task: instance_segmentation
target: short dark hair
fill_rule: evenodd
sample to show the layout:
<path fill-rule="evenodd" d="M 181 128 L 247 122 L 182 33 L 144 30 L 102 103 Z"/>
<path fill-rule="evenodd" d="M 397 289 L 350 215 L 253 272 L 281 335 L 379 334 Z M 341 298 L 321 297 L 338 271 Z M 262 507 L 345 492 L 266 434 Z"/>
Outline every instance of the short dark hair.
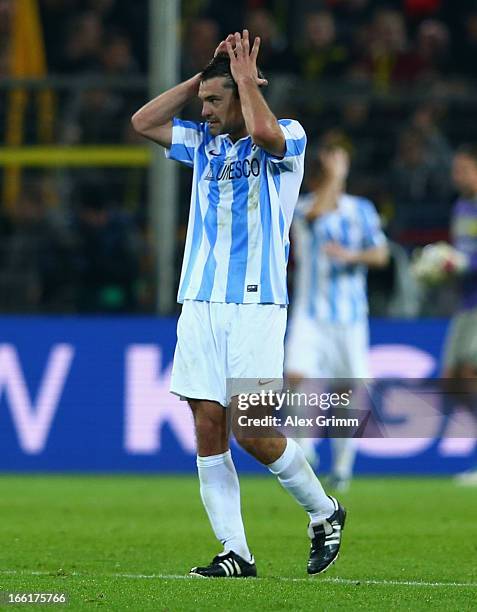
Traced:
<path fill-rule="evenodd" d="M 457 154 L 461 154 L 472 159 L 474 161 L 473 162 L 477 164 L 477 143 L 468 143 L 460 146 L 457 150 Z"/>
<path fill-rule="evenodd" d="M 206 81 L 218 77 L 222 77 L 226 79 L 223 87 L 233 89 L 234 94 L 237 98 L 239 97 L 237 85 L 232 76 L 230 65 L 230 59 L 227 53 L 219 53 L 208 63 L 203 70 L 201 76 L 201 81 Z"/>
<path fill-rule="evenodd" d="M 236 98 L 239 98 L 238 87 L 232 75 L 230 65 L 230 60 L 228 53 L 222 52 L 216 55 L 205 67 L 202 71 L 201 76 L 201 82 L 217 77 L 221 77 L 226 79 L 224 87 L 232 89 Z M 259 78 L 264 78 L 261 70 L 257 67 L 258 74 Z"/>

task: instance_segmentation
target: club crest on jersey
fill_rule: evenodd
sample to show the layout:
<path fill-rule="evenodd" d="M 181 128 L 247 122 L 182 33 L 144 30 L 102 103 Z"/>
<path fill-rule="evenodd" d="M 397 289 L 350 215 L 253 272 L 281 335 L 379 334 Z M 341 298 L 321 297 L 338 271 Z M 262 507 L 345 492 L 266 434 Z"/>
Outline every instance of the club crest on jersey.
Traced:
<path fill-rule="evenodd" d="M 248 178 L 251 176 L 257 177 L 260 173 L 260 164 L 257 158 L 253 158 L 252 160 L 246 159 L 242 160 L 228 161 L 224 163 L 211 163 L 207 174 L 204 178 L 204 180 L 215 181 L 221 181 Z"/>

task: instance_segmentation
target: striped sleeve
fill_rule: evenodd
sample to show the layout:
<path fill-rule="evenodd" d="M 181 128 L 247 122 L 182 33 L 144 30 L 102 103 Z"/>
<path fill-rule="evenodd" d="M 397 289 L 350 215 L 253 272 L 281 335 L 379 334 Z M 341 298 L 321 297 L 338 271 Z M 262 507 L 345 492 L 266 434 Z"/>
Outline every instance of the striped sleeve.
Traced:
<path fill-rule="evenodd" d="M 299 121 L 287 119 L 280 119 L 278 122 L 285 138 L 286 146 L 284 155 L 279 157 L 269 154 L 269 161 L 279 166 L 280 170 L 285 171 L 295 171 L 304 167 L 304 161 L 307 138 L 304 130 Z"/>
<path fill-rule="evenodd" d="M 386 237 L 381 227 L 381 221 L 374 205 L 371 201 L 364 199 L 360 200 L 360 213 L 363 229 L 363 248 L 370 248 L 385 245 L 387 241 Z"/>
<path fill-rule="evenodd" d="M 195 122 L 182 120 L 175 117 L 173 118 L 172 139 L 172 144 L 170 148 L 165 150 L 166 157 L 173 160 L 180 162 L 190 167 L 194 165 L 194 158 L 195 152 L 202 142 L 204 138 L 204 124 Z"/>

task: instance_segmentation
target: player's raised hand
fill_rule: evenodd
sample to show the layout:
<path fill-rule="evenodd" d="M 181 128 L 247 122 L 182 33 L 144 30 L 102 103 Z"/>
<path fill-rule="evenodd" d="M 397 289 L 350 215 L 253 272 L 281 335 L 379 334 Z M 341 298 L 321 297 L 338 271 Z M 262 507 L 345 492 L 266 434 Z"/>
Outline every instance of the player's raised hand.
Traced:
<path fill-rule="evenodd" d="M 215 57 L 220 53 L 227 53 L 227 48 L 226 43 L 228 40 L 232 45 L 235 39 L 235 38 L 233 34 L 229 34 L 226 39 L 220 42 L 216 49 L 214 53 L 214 57 Z"/>
<path fill-rule="evenodd" d="M 249 31 L 244 29 L 242 35 L 237 32 L 233 35 L 229 35 L 225 41 L 225 45 L 230 58 L 231 72 L 236 83 L 242 79 L 252 78 L 259 87 L 268 85 L 268 81 L 260 76 L 259 77 L 257 66 L 257 60 L 260 44 L 260 38 L 256 37 L 250 51 Z"/>

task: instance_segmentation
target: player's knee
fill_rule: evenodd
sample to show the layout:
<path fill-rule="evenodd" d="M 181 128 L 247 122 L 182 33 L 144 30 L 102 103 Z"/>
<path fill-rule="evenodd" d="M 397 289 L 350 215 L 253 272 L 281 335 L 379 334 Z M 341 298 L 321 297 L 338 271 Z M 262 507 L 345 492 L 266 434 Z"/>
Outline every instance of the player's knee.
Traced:
<path fill-rule="evenodd" d="M 263 464 L 267 465 L 272 463 L 283 454 L 286 444 L 286 440 L 283 436 L 277 435 L 277 437 L 262 437 L 256 438 L 243 436 L 236 437 L 237 442 L 244 450 Z"/>
<path fill-rule="evenodd" d="M 195 428 L 198 439 L 209 439 L 220 438 L 222 428 L 220 423 L 215 420 L 207 415 L 195 415 Z"/>
<path fill-rule="evenodd" d="M 240 433 L 235 433 L 235 439 L 242 449 L 253 456 L 257 456 L 257 451 L 259 448 L 259 440 L 253 438 L 247 437 Z"/>
<path fill-rule="evenodd" d="M 231 423 L 231 430 L 236 441 L 241 448 L 247 452 L 252 452 L 256 445 L 256 439 L 251 436 L 251 432 L 247 428 L 240 426 L 239 422 L 237 418 L 232 418 Z"/>
<path fill-rule="evenodd" d="M 222 453 L 228 448 L 228 437 L 226 428 L 226 424 L 223 418 L 213 413 L 212 414 L 207 411 L 197 410 L 193 410 L 195 430 L 197 441 L 197 447 L 199 454 L 208 455 Z"/>

